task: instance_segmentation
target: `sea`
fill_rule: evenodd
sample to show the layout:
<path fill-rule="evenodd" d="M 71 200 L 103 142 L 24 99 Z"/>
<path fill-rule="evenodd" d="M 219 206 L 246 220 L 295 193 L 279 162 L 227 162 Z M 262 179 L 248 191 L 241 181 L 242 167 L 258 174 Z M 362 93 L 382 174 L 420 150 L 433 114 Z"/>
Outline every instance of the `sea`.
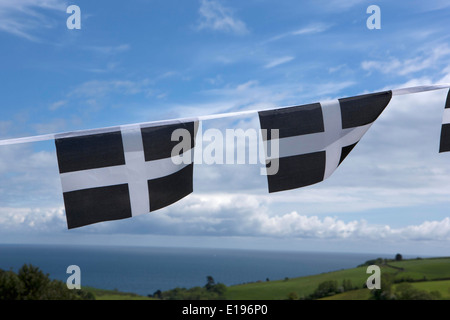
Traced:
<path fill-rule="evenodd" d="M 208 275 L 217 283 L 223 283 L 228 286 L 252 282 L 278 280 L 316 274 L 354 267 L 376 257 L 394 258 L 388 255 L 353 253 L 301 252 L 232 249 L 151 247 L 98 246 L 33 245 L 0 244 L 0 269 L 16 271 L 26 263 L 37 267 L 51 278 L 66 282 L 72 273 L 67 270 L 70 265 L 79 266 L 81 287 L 86 286 L 145 295 L 153 294 L 158 290 L 163 291 L 176 288 L 188 288 L 206 285 Z"/>

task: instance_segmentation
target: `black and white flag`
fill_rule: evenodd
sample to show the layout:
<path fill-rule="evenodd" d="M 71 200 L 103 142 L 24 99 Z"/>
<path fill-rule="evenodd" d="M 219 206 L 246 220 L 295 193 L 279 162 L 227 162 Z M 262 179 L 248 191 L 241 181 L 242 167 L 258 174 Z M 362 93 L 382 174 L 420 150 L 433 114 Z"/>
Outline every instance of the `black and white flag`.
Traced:
<path fill-rule="evenodd" d="M 317 183 L 329 177 L 355 146 L 388 104 L 392 96 L 391 90 L 377 93 L 351 97 L 325 102 L 278 109 L 259 112 L 260 125 L 262 130 L 267 130 L 266 141 L 266 150 L 272 150 L 270 143 L 278 143 L 278 155 L 269 155 L 267 159 L 267 168 L 271 167 L 273 161 L 278 161 L 278 170 L 274 173 L 267 173 L 269 193 L 297 188 Z M 274 129 L 278 129 L 278 137 L 270 136 Z"/>
<path fill-rule="evenodd" d="M 168 206 L 193 192 L 193 150 L 198 121 L 192 121 L 153 126 L 133 125 L 123 126 L 100 133 L 56 136 L 55 142 L 68 226 L 69 229 L 104 221 L 122 219 L 143 214 Z"/>
<path fill-rule="evenodd" d="M 441 131 L 440 142 L 440 147 L 439 152 L 446 152 L 450 151 L 450 90 L 449 90 L 446 101 L 443 116 Z"/>

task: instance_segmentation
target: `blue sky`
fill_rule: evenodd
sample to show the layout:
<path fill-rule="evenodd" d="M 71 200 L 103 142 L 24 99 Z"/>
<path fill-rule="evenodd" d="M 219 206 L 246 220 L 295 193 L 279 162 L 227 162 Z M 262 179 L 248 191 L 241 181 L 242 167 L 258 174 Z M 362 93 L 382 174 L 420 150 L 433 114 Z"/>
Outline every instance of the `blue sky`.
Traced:
<path fill-rule="evenodd" d="M 166 119 L 303 104 L 364 93 L 416 85 L 450 82 L 450 46 L 448 28 L 450 5 L 447 1 L 336 1 L 193 0 L 187 1 L 120 1 L 0 0 L 0 93 L 0 138 L 3 139 Z M 445 90 L 392 98 L 389 106 L 335 173 L 323 183 L 300 189 L 268 195 L 265 177 L 258 175 L 260 166 L 226 165 L 198 165 L 195 169 L 194 194 L 171 206 L 153 213 L 125 220 L 103 223 L 67 231 L 53 141 L 0 147 L 0 243 L 57 243 L 198 246 L 292 250 L 392 253 L 432 255 L 448 255 L 450 240 L 450 155 L 438 153 L 440 127 L 446 94 Z M 256 117 L 213 120 L 203 125 L 213 128 L 259 128 Z M 81 8 L 81 30 L 68 30 L 66 8 L 74 3 Z M 368 5 L 377 4 L 381 10 L 381 30 L 369 30 L 366 25 Z"/>

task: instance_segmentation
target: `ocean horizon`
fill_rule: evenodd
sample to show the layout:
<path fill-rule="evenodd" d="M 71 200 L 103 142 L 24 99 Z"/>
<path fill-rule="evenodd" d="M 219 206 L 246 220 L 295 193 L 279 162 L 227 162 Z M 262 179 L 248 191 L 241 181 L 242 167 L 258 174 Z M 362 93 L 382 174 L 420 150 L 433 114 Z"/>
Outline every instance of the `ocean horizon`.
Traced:
<path fill-rule="evenodd" d="M 355 267 L 368 260 L 378 258 L 395 258 L 392 254 L 318 252 L 232 249 L 157 247 L 107 246 L 15 244 L 0 244 L 0 269 L 17 271 L 25 264 L 31 264 L 37 267 L 51 278 L 65 282 L 70 275 L 66 271 L 69 265 L 79 265 L 81 272 L 81 287 L 86 286 L 145 295 L 153 294 L 157 289 L 162 291 L 177 288 L 188 288 L 205 285 L 207 276 L 212 276 L 216 283 L 223 283 L 228 286 L 251 282 L 277 280 L 311 275 Z"/>

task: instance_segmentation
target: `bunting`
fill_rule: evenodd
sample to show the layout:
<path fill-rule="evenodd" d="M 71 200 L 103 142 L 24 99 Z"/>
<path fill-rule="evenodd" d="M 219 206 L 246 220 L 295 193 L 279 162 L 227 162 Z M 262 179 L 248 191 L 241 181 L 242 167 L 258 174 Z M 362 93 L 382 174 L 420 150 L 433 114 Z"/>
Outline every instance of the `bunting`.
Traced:
<path fill-rule="evenodd" d="M 441 129 L 440 144 L 439 152 L 441 153 L 450 151 L 450 90 L 449 90 L 446 101 Z"/>
<path fill-rule="evenodd" d="M 270 133 L 274 129 L 278 129 L 279 135 L 276 139 L 279 147 L 278 159 L 267 158 L 268 162 L 278 160 L 278 171 L 274 174 L 267 174 L 269 193 L 297 188 L 317 183 L 329 177 L 355 146 L 388 104 L 392 96 L 391 90 L 384 92 L 335 100 L 326 102 L 259 112 L 261 129 L 266 129 Z M 272 137 L 268 134 L 267 137 L 269 150 Z"/>
<path fill-rule="evenodd" d="M 193 192 L 194 157 L 195 138 L 200 121 L 253 114 L 258 116 L 264 142 L 267 150 L 275 143 L 279 149 L 277 153 L 266 157 L 267 169 L 274 162 L 278 163 L 277 172 L 266 174 L 269 193 L 304 187 L 320 182 L 329 177 L 349 154 L 391 101 L 392 96 L 450 88 L 449 83 L 390 90 L 311 104 L 265 110 L 254 110 L 181 119 L 126 125 L 121 126 L 4 140 L 0 140 L 0 145 L 5 145 L 50 140 L 54 140 L 55 144 L 68 228 L 76 228 L 100 222 L 123 219 L 147 213 L 164 208 L 184 198 Z M 445 105 L 441 131 L 439 152 L 450 152 L 450 90 Z"/>
<path fill-rule="evenodd" d="M 66 213 L 68 229 L 103 221 L 123 219 L 143 214 L 163 208 L 185 197 L 193 191 L 193 173 L 192 150 L 194 146 L 197 122 L 180 123 L 160 126 L 144 126 L 138 125 L 124 126 L 110 132 L 69 137 L 56 137 L 55 142 Z M 180 150 L 178 154 L 173 155 L 172 151 L 178 141 L 171 136 L 178 129 L 186 130 L 187 134 L 191 139 L 187 141 L 187 147 Z M 181 156 L 185 153 L 190 153 L 188 161 L 175 163 L 173 157 Z"/>

